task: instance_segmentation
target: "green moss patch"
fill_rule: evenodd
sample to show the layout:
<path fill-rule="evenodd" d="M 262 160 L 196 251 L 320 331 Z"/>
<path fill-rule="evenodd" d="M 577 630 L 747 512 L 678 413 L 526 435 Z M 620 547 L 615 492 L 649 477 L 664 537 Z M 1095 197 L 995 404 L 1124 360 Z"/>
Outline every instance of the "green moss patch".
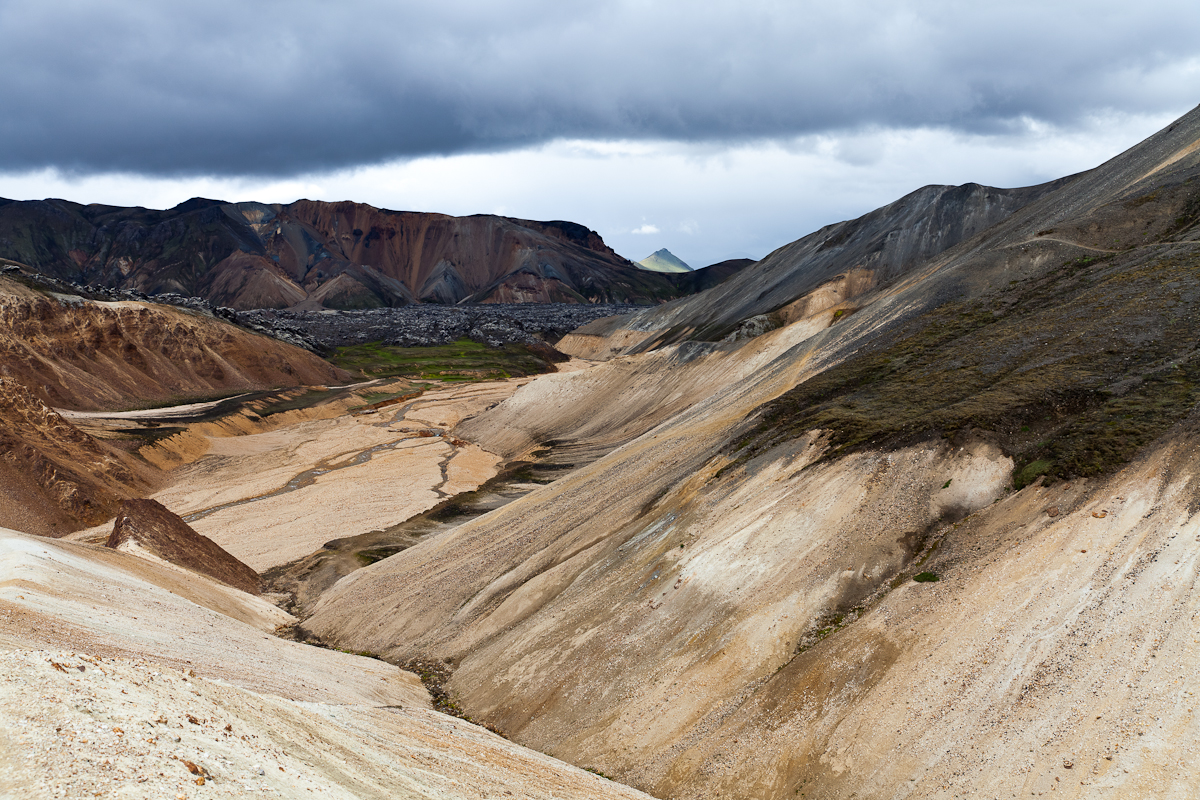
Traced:
<path fill-rule="evenodd" d="M 557 353 L 547 346 L 508 344 L 501 348 L 490 348 L 467 338 L 449 344 L 426 347 L 403 347 L 387 345 L 378 342 L 337 348 L 328 360 L 346 370 L 367 378 L 400 377 L 447 381 L 469 381 L 492 380 L 531 375 L 554 371 L 553 362 Z"/>
<path fill-rule="evenodd" d="M 1039 477 L 1049 472 L 1053 468 L 1053 463 L 1044 459 L 1038 459 L 1015 471 L 1014 476 L 1014 487 L 1018 489 L 1023 488 L 1031 483 Z"/>

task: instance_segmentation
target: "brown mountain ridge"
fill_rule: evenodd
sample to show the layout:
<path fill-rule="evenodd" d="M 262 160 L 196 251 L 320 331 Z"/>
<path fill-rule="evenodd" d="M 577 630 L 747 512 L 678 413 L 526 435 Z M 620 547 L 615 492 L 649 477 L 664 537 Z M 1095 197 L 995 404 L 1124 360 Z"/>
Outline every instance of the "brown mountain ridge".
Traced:
<path fill-rule="evenodd" d="M 138 290 L 151 295 L 172 291 L 234 308 L 375 308 L 420 303 L 616 302 L 654 304 L 681 297 L 707 287 L 702 278 L 687 280 L 642 270 L 610 249 L 596 232 L 571 221 L 540 222 L 487 215 L 457 217 L 433 213 L 388 211 L 360 203 L 301 200 L 290 204 L 228 203 L 196 198 L 165 211 L 72 203 L 64 200 L 18 201 L 0 199 L 0 256 L 26 264 L 42 273 L 81 284 Z M 713 275 L 733 274 L 726 264 Z"/>

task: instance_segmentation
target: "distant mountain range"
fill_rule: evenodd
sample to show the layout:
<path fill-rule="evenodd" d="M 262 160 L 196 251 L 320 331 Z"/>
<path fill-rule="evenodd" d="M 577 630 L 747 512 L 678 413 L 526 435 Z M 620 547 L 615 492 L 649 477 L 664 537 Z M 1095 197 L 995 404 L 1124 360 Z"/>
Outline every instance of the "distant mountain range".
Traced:
<path fill-rule="evenodd" d="M 691 267 L 673 254 L 668 249 L 662 248 L 637 263 L 645 270 L 663 273 L 683 273 L 692 271 Z"/>
<path fill-rule="evenodd" d="M 616 254 L 595 231 L 569 221 L 540 222 L 487 215 L 456 217 L 434 213 L 389 211 L 354 202 L 298 201 L 292 204 L 230 203 L 196 198 L 164 211 L 102 205 L 82 205 L 63 200 L 24 201 L 0 200 L 0 255 L 53 277 L 86 285 L 139 290 L 151 295 L 169 292 L 202 297 L 213 303 L 236 308 L 373 308 L 419 303 L 608 302 L 655 304 L 687 295 L 737 271 L 728 264 L 699 283 L 676 275 L 648 271 Z"/>

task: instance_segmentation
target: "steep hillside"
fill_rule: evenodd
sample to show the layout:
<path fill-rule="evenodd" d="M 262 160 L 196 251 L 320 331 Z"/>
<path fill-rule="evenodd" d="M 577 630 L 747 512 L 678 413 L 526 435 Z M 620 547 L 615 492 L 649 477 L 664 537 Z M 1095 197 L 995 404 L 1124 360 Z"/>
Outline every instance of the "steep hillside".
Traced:
<path fill-rule="evenodd" d="M 79 430 L 50 408 L 22 384 L 7 378 L 0 378 L 0 493 L 2 517 L 5 525 L 19 526 L 27 532 L 59 537 L 79 528 L 100 523 L 114 515 L 121 500 L 149 488 L 151 471 Z"/>
<path fill-rule="evenodd" d="M 167 211 L 76 204 L 61 200 L 19 202 L 0 199 L 0 257 L 14 259 L 53 277 L 92 285 L 198 296 L 237 309 L 294 307 L 369 308 L 413 303 L 611 302 L 658 303 L 685 294 L 665 276 L 645 271 L 613 252 L 594 231 L 570 221 L 539 222 L 484 215 L 457 217 L 430 213 L 389 211 L 351 202 L 330 203 L 302 200 L 289 205 L 249 203 L 228 204 L 196 198 Z"/>
<path fill-rule="evenodd" d="M 452 663 L 450 686 L 466 709 L 521 742 L 602 771 L 662 797 L 936 797 L 974 795 L 1175 796 L 1196 782 L 1194 692 L 1200 692 L 1193 620 L 1200 603 L 1196 494 L 1200 433 L 1200 115 L 1200 108 L 1097 169 L 1051 185 L 994 196 L 981 187 L 921 191 L 888 208 L 913 215 L 899 232 L 879 213 L 794 244 L 809 266 L 796 276 L 777 253 L 708 294 L 709 310 L 681 303 L 591 331 L 593 352 L 627 353 L 589 371 L 543 377 L 455 431 L 511 457 L 544 447 L 585 465 L 520 499 L 350 575 L 325 593 L 305 627 L 340 646 Z M 940 201 L 956 221 L 932 227 Z M 753 318 L 777 312 L 764 333 Z"/>
<path fill-rule="evenodd" d="M 0 374 L 27 386 L 41 400 L 54 407 L 76 409 L 113 409 L 234 391 L 343 381 L 349 376 L 313 354 L 200 313 L 142 302 L 100 302 L 34 291 L 13 280 L 0 278 Z"/>
<path fill-rule="evenodd" d="M 0 511 L 0 523 L 34 533 L 57 536 L 111 519 L 122 500 L 145 494 L 160 478 L 154 469 L 78 429 L 53 409 L 119 409 L 248 390 L 345 381 L 350 376 L 307 351 L 249 332 L 203 314 L 142 302 L 95 302 L 78 297 L 37 292 L 14 279 L 0 278 Z"/>
<path fill-rule="evenodd" d="M 879 285 L 886 285 L 931 258 L 989 228 L 1032 201 L 1072 181 L 1071 177 L 1041 185 L 1017 189 L 999 189 L 973 184 L 958 186 L 927 186 L 857 219 L 828 226 L 773 252 L 717 288 L 625 318 L 600 321 L 579 329 L 574 337 L 564 342 L 565 352 L 586 357 L 596 354 L 597 337 L 622 340 L 621 352 L 639 352 L 682 340 L 715 341 L 730 334 L 742 320 L 761 315 L 774 315 L 763 323 L 776 326 L 836 305 L 852 310 L 855 297 Z"/>
<path fill-rule="evenodd" d="M 197 533 L 179 517 L 154 500 L 134 499 L 123 502 L 115 519 L 112 532 L 105 543 L 106 547 L 150 556 L 212 578 L 249 594 L 259 594 L 260 575 L 235 558 L 210 539 Z"/>

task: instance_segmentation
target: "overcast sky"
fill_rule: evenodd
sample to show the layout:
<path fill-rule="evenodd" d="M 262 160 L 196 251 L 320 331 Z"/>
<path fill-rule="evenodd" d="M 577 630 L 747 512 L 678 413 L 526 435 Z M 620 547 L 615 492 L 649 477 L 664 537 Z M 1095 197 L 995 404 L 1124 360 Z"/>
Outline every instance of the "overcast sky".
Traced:
<path fill-rule="evenodd" d="M 1200 17 L 1194 1 L 966 3 L 923 0 L 676 2 L 525 0 L 432 3 L 217 0 L 186 4 L 133 0 L 0 0 L 0 196 L 168 207 L 196 195 L 232 200 L 352 199 L 387 208 L 573 220 L 598 230 L 617 251 L 636 260 L 663 246 L 696 267 L 734 256 L 758 257 L 829 222 L 857 216 L 928 183 L 1031 184 L 1096 166 L 1200 103 Z"/>

